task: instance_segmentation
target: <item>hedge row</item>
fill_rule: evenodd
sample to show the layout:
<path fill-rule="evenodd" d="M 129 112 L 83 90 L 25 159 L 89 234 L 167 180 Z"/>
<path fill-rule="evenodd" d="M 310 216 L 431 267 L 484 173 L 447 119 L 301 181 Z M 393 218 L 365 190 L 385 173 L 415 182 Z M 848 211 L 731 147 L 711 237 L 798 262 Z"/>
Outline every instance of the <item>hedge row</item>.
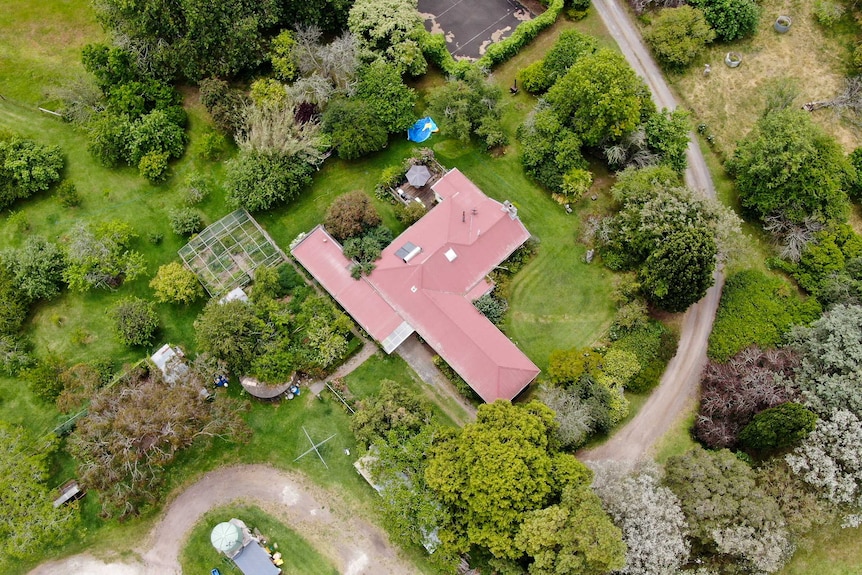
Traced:
<path fill-rule="evenodd" d="M 807 323 L 817 318 L 822 310 L 814 297 L 802 298 L 794 288 L 779 278 L 756 270 L 743 270 L 729 276 L 725 284 L 708 346 L 708 357 L 715 361 L 724 362 L 746 347 L 756 344 L 764 348 L 775 346 L 782 342 L 784 334 L 794 325 Z"/>
<path fill-rule="evenodd" d="M 513 57 L 542 31 L 554 23 L 565 6 L 565 0 L 551 0 L 546 11 L 532 20 L 523 22 L 517 26 L 512 35 L 499 42 L 490 45 L 483 56 L 474 63 L 464 60 L 455 60 L 447 49 L 445 37 L 441 34 L 432 34 L 423 29 L 419 34 L 419 42 L 426 59 L 441 69 L 446 75 L 462 77 L 470 67 L 474 65 L 484 69 L 489 69 Z"/>

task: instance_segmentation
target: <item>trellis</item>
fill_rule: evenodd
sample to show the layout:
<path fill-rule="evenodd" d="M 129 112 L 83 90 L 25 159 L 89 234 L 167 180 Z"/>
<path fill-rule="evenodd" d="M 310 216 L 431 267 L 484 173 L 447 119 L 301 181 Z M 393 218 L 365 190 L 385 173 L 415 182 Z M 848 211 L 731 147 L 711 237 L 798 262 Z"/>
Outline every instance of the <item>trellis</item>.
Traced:
<path fill-rule="evenodd" d="M 211 297 L 220 296 L 238 287 L 242 287 L 251 281 L 257 268 L 263 266 L 272 267 L 284 260 L 283 254 L 276 244 L 244 208 L 231 213 L 209 226 L 177 252 L 188 269 L 195 273 Z"/>

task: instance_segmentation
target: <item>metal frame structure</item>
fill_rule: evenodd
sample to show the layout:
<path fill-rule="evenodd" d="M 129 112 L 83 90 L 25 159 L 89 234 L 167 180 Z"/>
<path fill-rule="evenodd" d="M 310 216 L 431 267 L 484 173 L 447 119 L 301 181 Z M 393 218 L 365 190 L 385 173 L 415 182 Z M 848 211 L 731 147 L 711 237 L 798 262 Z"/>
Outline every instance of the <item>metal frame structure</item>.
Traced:
<path fill-rule="evenodd" d="M 177 252 L 186 267 L 196 275 L 211 297 L 216 297 L 224 294 L 235 288 L 245 286 L 253 279 L 254 271 L 261 266 L 273 267 L 284 260 L 283 253 L 271 238 L 245 209 L 238 209 L 209 226 L 201 232 Z"/>

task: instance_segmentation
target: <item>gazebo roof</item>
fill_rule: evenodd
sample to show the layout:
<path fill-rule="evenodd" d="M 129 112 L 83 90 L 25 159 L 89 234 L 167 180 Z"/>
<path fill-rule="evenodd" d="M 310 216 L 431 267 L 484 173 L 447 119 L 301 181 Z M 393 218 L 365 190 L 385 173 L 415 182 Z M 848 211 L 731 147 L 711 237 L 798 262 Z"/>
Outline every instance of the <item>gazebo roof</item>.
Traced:
<path fill-rule="evenodd" d="M 215 526 L 211 534 L 211 543 L 216 550 L 222 553 L 229 555 L 235 552 L 242 546 L 243 540 L 242 532 L 238 526 L 228 522 L 222 522 Z"/>

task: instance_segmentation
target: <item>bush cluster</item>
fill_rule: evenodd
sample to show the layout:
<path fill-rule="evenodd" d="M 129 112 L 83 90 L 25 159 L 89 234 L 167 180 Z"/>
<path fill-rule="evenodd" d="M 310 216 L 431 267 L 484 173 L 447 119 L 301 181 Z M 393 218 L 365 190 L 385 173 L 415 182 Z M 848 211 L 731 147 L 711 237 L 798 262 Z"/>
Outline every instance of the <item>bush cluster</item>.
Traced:
<path fill-rule="evenodd" d="M 54 145 L 43 145 L 16 135 L 0 132 L 0 209 L 10 206 L 17 200 L 27 198 L 38 192 L 47 190 L 59 180 L 64 166 L 64 161 L 59 147 Z"/>
<path fill-rule="evenodd" d="M 743 270 L 732 274 L 727 278 L 709 341 L 708 356 L 713 360 L 723 362 L 749 346 L 773 347 L 782 342 L 783 335 L 794 325 L 809 323 L 820 316 L 821 307 L 814 298 L 801 298 L 794 288 L 778 278 L 756 270 Z"/>
<path fill-rule="evenodd" d="M 111 168 L 122 163 L 139 168 L 139 173 L 155 184 L 166 179 L 169 160 L 179 158 L 184 152 L 186 141 L 185 127 L 187 119 L 180 94 L 169 84 L 143 74 L 137 69 L 133 56 L 122 48 L 95 44 L 86 46 L 83 51 L 83 65 L 95 78 L 104 100 L 104 110 L 93 115 L 86 124 L 89 140 L 88 149 L 99 162 Z"/>

